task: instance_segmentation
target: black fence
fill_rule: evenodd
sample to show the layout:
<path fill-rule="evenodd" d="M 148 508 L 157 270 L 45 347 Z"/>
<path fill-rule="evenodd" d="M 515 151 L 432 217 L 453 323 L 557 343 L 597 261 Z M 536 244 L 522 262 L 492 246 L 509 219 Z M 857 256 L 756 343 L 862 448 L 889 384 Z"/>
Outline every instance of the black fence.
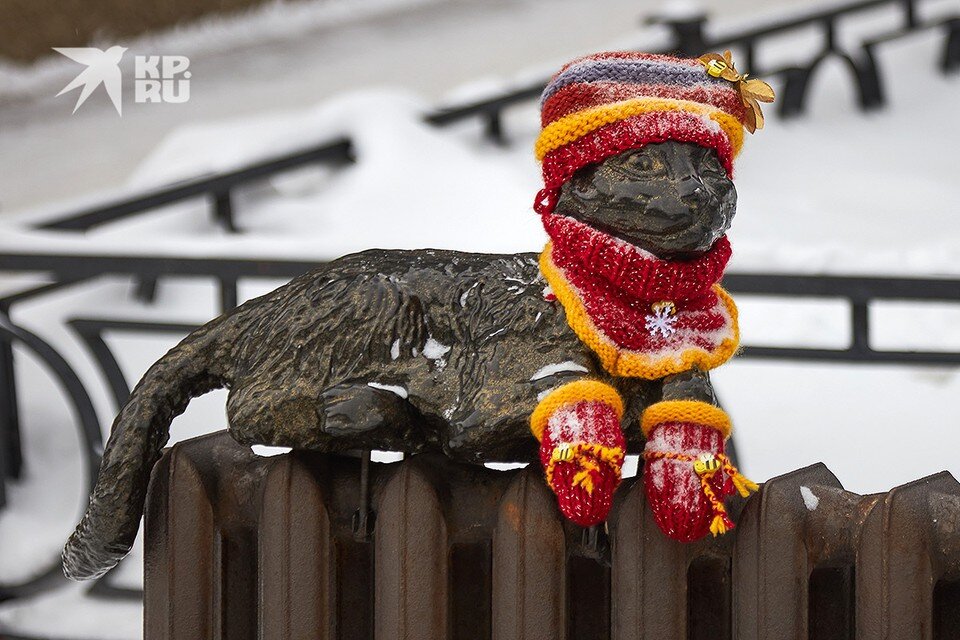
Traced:
<path fill-rule="evenodd" d="M 291 278 L 317 265 L 315 261 L 218 259 L 11 252 L 0 254 L 0 273 L 44 273 L 51 282 L 0 299 L 0 509 L 5 503 L 5 482 L 23 475 L 15 369 L 14 344 L 38 358 L 55 378 L 71 404 L 82 438 L 88 482 L 93 483 L 102 447 L 100 424 L 87 388 L 72 366 L 48 341 L 11 320 L 11 311 L 21 302 L 105 276 L 118 275 L 135 278 L 141 298 L 151 301 L 158 281 L 170 276 L 203 278 L 215 281 L 219 288 L 219 306 L 224 311 L 238 305 L 237 283 L 244 279 Z M 846 63 L 862 109 L 872 109 L 884 104 L 882 74 L 875 51 L 883 44 L 923 30 L 942 30 L 944 42 L 939 66 L 944 73 L 960 70 L 960 14 L 930 21 L 918 18 L 921 0 L 868 0 L 722 36 L 710 36 L 705 18 L 661 22 L 671 30 L 674 40 L 669 49 L 687 55 L 727 48 L 736 49 L 744 71 L 781 81 L 779 108 L 783 117 L 801 114 L 812 79 L 822 62 L 833 57 Z M 847 277 L 761 274 L 729 274 L 724 283 L 733 293 L 785 297 L 839 298 L 846 301 L 852 314 L 849 347 L 838 349 L 745 346 L 742 357 L 876 364 L 960 365 L 960 353 L 875 350 L 870 343 L 870 303 L 880 300 L 960 301 L 960 279 Z M 56 216 L 36 226 L 41 229 L 77 233 L 130 216 L 146 214 L 173 203 L 198 199 L 207 200 L 214 222 L 233 232 L 240 232 L 233 217 L 237 189 L 285 171 L 310 164 L 343 165 L 354 161 L 351 140 L 337 139 L 294 153 L 258 162 L 227 173 L 203 177 L 152 190 L 138 196 Z M 171 335 L 187 333 L 192 327 L 181 322 L 124 320 L 106 316 L 68 318 L 67 324 L 90 353 L 117 407 L 124 402 L 132 381 L 125 379 L 105 336 L 122 332 Z M 437 126 L 480 120 L 490 143 L 507 144 L 503 113 L 513 106 L 539 97 L 543 81 L 483 100 L 426 114 L 426 121 Z M 820 28 L 824 41 L 818 54 L 783 67 L 766 66 L 757 51 L 768 38 L 812 27 Z M 872 37 L 852 50 L 843 48 L 836 37 L 839 21 L 884 7 L 901 7 L 903 16 L 901 27 Z M 32 594 L 61 580 L 58 562 L 52 557 L 47 571 L 22 584 L 0 584 L 0 600 Z M 141 594 L 111 587 L 108 577 L 92 589 L 99 595 L 139 598 Z"/>

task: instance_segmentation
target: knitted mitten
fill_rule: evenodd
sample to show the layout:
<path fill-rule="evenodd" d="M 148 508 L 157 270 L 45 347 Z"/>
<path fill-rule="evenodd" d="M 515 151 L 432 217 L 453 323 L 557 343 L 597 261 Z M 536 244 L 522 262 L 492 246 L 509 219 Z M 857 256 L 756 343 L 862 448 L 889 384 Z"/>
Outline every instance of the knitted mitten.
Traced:
<path fill-rule="evenodd" d="M 716 536 L 734 527 L 722 501 L 736 490 L 745 496 L 758 487 L 740 474 L 725 455 L 724 443 L 731 430 L 729 418 L 723 410 L 706 403 L 695 401 L 664 401 L 650 406 L 644 413 L 642 426 L 646 441 L 644 453 L 644 482 L 649 505 L 659 528 L 669 537 L 681 542 L 691 542 L 702 538 L 709 532 Z"/>
<path fill-rule="evenodd" d="M 609 513 L 614 492 L 620 482 L 625 449 L 625 443 L 620 425 L 623 410 L 621 398 L 611 386 L 595 381 L 583 380 L 566 384 L 549 393 L 539 404 L 531 419 L 531 429 L 540 441 L 540 458 L 544 468 L 547 482 L 557 497 L 559 507 L 564 516 L 576 524 L 586 527 L 602 523 Z"/>

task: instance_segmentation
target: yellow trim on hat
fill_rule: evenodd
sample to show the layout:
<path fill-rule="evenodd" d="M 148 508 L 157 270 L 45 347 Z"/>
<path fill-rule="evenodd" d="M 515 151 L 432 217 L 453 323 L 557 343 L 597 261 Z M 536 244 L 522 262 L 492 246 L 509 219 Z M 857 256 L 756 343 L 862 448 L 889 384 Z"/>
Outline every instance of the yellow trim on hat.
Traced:
<path fill-rule="evenodd" d="M 536 142 L 535 153 L 538 161 L 542 161 L 546 154 L 564 145 L 572 142 L 603 126 L 637 115 L 655 112 L 681 111 L 706 116 L 718 124 L 726 134 L 731 144 L 733 156 L 736 157 L 742 147 L 744 135 L 742 123 L 735 117 L 717 108 L 697 102 L 667 98 L 645 98 L 635 98 L 582 110 L 559 119 L 543 128 Z"/>

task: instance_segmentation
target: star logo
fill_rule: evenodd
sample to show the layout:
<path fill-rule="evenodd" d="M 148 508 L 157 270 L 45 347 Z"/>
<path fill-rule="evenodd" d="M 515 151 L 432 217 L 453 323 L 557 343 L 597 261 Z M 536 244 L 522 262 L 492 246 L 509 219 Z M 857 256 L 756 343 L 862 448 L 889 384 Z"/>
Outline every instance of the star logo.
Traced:
<path fill-rule="evenodd" d="M 113 46 L 105 51 L 95 47 L 77 48 L 53 48 L 59 53 L 86 66 L 84 70 L 56 95 L 59 96 L 82 86 L 82 88 L 73 111 L 74 114 L 98 86 L 103 85 L 118 114 L 122 115 L 121 95 L 122 85 L 119 64 L 127 48 L 120 46 Z"/>

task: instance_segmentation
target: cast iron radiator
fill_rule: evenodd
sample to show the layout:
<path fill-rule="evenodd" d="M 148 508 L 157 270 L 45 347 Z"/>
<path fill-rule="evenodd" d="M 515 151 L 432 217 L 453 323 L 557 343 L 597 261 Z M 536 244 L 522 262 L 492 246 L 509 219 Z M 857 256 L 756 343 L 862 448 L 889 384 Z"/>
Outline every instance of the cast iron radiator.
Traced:
<path fill-rule="evenodd" d="M 146 640 L 221 639 L 570 639 L 743 640 L 954 639 L 960 636 L 960 484 L 948 473 L 934 475 L 882 494 L 862 496 L 845 491 L 827 468 L 818 464 L 770 480 L 749 501 L 730 504 L 739 526 L 730 534 L 687 546 L 668 540 L 656 529 L 645 503 L 642 483 L 629 478 L 619 490 L 607 531 L 581 529 L 562 521 L 537 465 L 509 472 L 453 463 L 440 456 L 421 455 L 393 464 L 365 463 L 358 457 L 297 453 L 261 458 L 223 432 L 183 442 L 167 450 L 153 473 L 146 516 L 145 631 Z"/>

